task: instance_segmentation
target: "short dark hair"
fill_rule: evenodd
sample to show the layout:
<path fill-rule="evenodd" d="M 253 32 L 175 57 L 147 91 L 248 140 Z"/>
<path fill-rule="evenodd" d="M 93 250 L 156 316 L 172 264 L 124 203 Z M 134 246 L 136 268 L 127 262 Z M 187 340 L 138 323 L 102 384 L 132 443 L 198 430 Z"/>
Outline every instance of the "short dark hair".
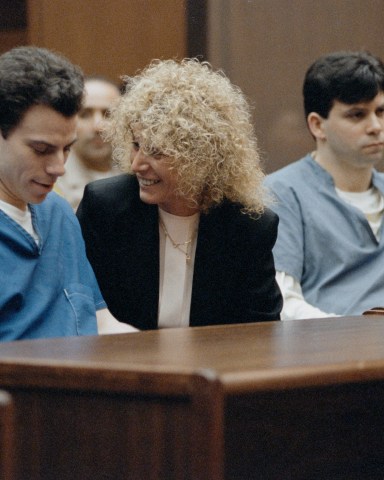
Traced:
<path fill-rule="evenodd" d="M 379 58 L 365 51 L 352 52 L 341 51 L 331 53 L 321 57 L 312 64 L 307 71 L 303 85 L 304 107 L 306 117 L 312 112 L 316 112 L 324 118 L 327 118 L 335 100 L 348 104 L 363 102 L 372 100 L 380 91 L 384 91 L 384 64 Z"/>
<path fill-rule="evenodd" d="M 35 105 L 45 105 L 52 108 L 66 117 L 70 117 L 76 114 L 81 108 L 84 86 L 84 78 L 81 69 L 73 64 L 63 56 L 46 49 L 32 46 L 16 47 L 0 56 L 0 132 L 5 139 L 13 128 L 17 126 L 28 109 Z"/>

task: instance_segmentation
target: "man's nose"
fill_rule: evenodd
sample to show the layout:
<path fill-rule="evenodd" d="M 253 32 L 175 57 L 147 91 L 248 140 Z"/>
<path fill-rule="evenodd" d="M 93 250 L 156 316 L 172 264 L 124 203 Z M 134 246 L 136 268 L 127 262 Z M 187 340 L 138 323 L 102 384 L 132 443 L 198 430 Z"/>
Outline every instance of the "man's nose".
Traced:
<path fill-rule="evenodd" d="M 93 116 L 93 128 L 98 131 L 102 130 L 105 120 L 105 118 L 103 112 L 96 111 Z"/>
<path fill-rule="evenodd" d="M 64 175 L 65 171 L 65 163 L 67 158 L 67 154 L 66 153 L 61 151 L 62 152 L 58 152 L 50 157 L 46 166 L 46 171 L 49 175 L 58 177 Z"/>
<path fill-rule="evenodd" d="M 384 129 L 384 119 L 380 117 L 375 114 L 372 114 L 369 119 L 368 130 L 369 133 L 377 133 Z"/>

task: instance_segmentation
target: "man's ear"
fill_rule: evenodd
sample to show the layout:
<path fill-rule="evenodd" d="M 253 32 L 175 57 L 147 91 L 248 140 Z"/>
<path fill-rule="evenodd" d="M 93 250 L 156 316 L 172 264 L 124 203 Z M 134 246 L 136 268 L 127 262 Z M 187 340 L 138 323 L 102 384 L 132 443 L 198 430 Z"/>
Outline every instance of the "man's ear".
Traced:
<path fill-rule="evenodd" d="M 326 137 L 324 131 L 324 123 L 325 119 L 317 113 L 316 112 L 312 112 L 307 116 L 307 121 L 308 127 L 313 137 L 317 140 L 324 140 Z"/>

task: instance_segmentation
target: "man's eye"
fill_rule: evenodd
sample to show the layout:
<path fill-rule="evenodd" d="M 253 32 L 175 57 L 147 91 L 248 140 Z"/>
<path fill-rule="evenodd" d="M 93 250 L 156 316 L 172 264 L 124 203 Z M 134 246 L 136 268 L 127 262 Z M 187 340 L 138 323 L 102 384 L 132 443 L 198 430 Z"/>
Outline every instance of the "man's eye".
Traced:
<path fill-rule="evenodd" d="M 91 110 L 87 109 L 86 109 L 79 111 L 79 118 L 84 119 L 90 118 L 92 115 L 92 114 Z"/>
<path fill-rule="evenodd" d="M 48 148 L 45 146 L 33 146 L 32 148 L 36 154 L 40 155 L 44 155 L 44 154 L 48 153 Z"/>
<path fill-rule="evenodd" d="M 364 112 L 360 111 L 353 111 L 348 114 L 348 117 L 354 119 L 360 119 L 364 117 Z"/>

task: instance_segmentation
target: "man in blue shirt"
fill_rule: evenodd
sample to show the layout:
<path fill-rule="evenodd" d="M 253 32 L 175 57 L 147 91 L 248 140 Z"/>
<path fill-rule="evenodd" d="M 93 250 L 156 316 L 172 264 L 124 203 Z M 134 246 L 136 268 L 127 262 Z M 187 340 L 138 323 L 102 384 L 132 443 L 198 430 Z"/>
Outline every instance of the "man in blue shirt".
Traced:
<path fill-rule="evenodd" d="M 97 334 L 96 311 L 106 307 L 93 272 L 86 257 L 84 244 L 78 222 L 69 204 L 52 191 L 57 178 L 65 173 L 64 165 L 71 147 L 76 140 L 77 114 L 81 106 L 83 93 L 83 76 L 81 70 L 62 57 L 42 48 L 30 47 L 18 47 L 0 56 L 0 341 L 5 341 L 29 338 L 50 337 Z"/>
<path fill-rule="evenodd" d="M 266 182 L 276 197 L 274 209 L 280 217 L 278 237 L 274 250 L 277 279 L 284 297 L 282 319 L 310 318 L 335 315 L 357 315 L 364 311 L 384 304 L 384 238 L 383 225 L 384 203 L 384 176 L 373 167 L 384 158 L 384 65 L 380 59 L 366 52 L 335 52 L 319 58 L 307 71 L 303 88 L 305 112 L 309 129 L 316 143 L 316 150 L 298 161 L 270 175 Z"/>

